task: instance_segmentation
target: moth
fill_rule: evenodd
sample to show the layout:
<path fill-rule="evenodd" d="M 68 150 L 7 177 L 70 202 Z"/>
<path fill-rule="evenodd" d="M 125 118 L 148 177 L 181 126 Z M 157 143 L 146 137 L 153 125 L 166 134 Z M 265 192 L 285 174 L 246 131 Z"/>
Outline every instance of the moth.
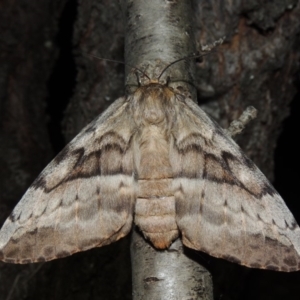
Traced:
<path fill-rule="evenodd" d="M 109 244 L 127 235 L 130 231 L 134 222 L 146 238 L 156 249 L 167 249 L 176 238 L 181 237 L 185 246 L 250 267 L 284 271 L 295 271 L 300 269 L 300 230 L 294 218 L 279 195 L 253 162 L 245 156 L 237 144 L 200 108 L 195 104 L 189 95 L 158 80 L 150 79 L 130 94 L 117 100 L 101 115 L 84 128 L 43 171 L 33 183 L 5 222 L 0 233 L 0 260 L 11 263 L 28 263 L 46 261 L 70 255 L 76 252 Z"/>

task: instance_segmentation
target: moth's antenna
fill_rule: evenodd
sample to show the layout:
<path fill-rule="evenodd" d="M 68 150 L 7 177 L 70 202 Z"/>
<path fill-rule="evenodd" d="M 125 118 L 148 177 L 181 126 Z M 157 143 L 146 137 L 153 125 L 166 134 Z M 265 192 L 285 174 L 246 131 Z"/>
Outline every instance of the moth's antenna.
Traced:
<path fill-rule="evenodd" d="M 130 67 L 138 71 L 144 75 L 144 76 L 150 80 L 151 80 L 150 78 L 145 72 L 138 68 L 134 66 L 129 64 L 122 61 L 110 59 L 99 57 L 92 54 L 85 54 L 95 58 L 106 61 L 115 63 L 119 63 Z"/>
<path fill-rule="evenodd" d="M 192 59 L 198 58 L 202 57 L 208 53 L 201 54 L 197 54 L 199 53 L 188 56 L 184 57 L 174 61 L 165 67 L 162 71 L 158 77 L 157 81 L 158 79 L 158 82 L 160 78 L 167 69 L 173 65 L 183 60 Z"/>
<path fill-rule="evenodd" d="M 214 52 L 213 49 L 214 48 L 223 43 L 226 37 L 224 36 L 225 37 L 221 38 L 210 45 L 206 45 L 202 47 L 202 51 L 205 53 L 199 54 L 198 50 L 197 53 L 184 57 L 174 61 L 165 67 L 160 74 L 158 78 L 158 82 L 160 78 L 167 69 L 173 65 L 183 60 L 191 59 L 200 58 L 210 53 Z"/>

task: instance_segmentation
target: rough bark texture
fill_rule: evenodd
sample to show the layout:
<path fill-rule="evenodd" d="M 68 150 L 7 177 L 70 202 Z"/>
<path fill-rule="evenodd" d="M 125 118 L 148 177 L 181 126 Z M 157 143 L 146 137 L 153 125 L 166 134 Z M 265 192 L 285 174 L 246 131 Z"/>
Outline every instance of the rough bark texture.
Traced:
<path fill-rule="evenodd" d="M 124 19 L 122 13 L 121 6 L 114 1 L 105 0 L 101 1 L 91 0 L 86 1 L 80 0 L 78 4 L 77 20 L 74 26 L 74 52 L 76 60 L 77 70 L 77 82 L 75 88 L 74 94 L 67 109 L 64 123 L 65 135 L 68 141 L 72 138 L 90 121 L 96 116 L 102 112 L 115 100 L 124 94 L 124 65 L 118 63 L 108 62 L 95 57 L 114 59 L 124 61 Z"/>
<path fill-rule="evenodd" d="M 247 106 L 252 105 L 258 110 L 258 119 L 248 127 L 246 132 L 238 138 L 238 142 L 244 150 L 257 164 L 271 181 L 273 177 L 273 153 L 280 130 L 282 122 L 289 113 L 289 104 L 296 92 L 292 77 L 298 69 L 299 52 L 297 48 L 299 29 L 299 1 L 291 1 L 263 2 L 253 1 L 195 1 L 198 14 L 197 23 L 198 33 L 196 38 L 202 44 L 209 44 L 222 37 L 227 36 L 224 44 L 218 48 L 216 53 L 206 56 L 204 62 L 199 65 L 197 77 L 200 98 L 208 100 L 212 99 L 206 109 L 227 129 L 230 122 L 238 117 Z"/>
<path fill-rule="evenodd" d="M 193 22 L 197 30 L 196 38 L 199 43 L 206 44 L 226 35 L 226 42 L 214 52 L 204 57 L 204 62 L 197 64 L 196 84 L 198 89 L 199 103 L 225 127 L 243 111 L 246 106 L 253 105 L 258 109 L 258 118 L 250 124 L 238 139 L 240 145 L 265 173 L 269 178 L 273 178 L 273 153 L 283 120 L 289 113 L 289 104 L 295 94 L 295 72 L 299 71 L 299 52 L 300 10 L 299 1 L 294 0 L 278 1 L 223 1 L 195 0 Z M 1 1 L 0 32 L 1 41 L 0 90 L 1 99 L 0 116 L 0 161 L 0 223 L 4 220 L 27 187 L 51 156 L 51 148 L 46 127 L 45 100 L 47 96 L 46 83 L 53 70 L 53 63 L 58 55 L 53 41 L 57 31 L 58 18 L 61 14 L 65 1 L 11 1 Z M 39 265 L 17 266 L 0 263 L 0 299 L 131 299 L 129 243 L 126 239 L 111 246 L 75 255 L 65 259 Z M 78 8 L 74 39 L 76 64 L 78 72 L 74 95 L 69 103 L 64 122 L 64 133 L 67 141 L 74 136 L 85 124 L 102 111 L 115 99 L 124 93 L 124 66 L 98 60 L 82 53 L 88 53 L 104 57 L 123 60 L 124 46 L 124 17 L 120 8 L 115 2 L 102 0 L 80 0 Z M 247 269 L 239 266 L 212 258 L 200 252 L 193 252 L 200 262 L 208 264 L 214 275 L 215 299 L 298 299 L 300 275 L 296 273 L 287 274 Z M 299 211 L 295 199 L 290 199 L 294 214 L 299 221 Z M 62 78 L 60 88 L 56 87 L 50 93 L 58 95 L 67 78 Z M 289 172 L 297 168 L 296 164 L 292 163 Z M 76 8 L 76 2 L 72 0 L 69 4 Z M 294 189 L 291 182 L 289 190 Z M 69 34 L 65 39 L 72 39 Z"/>
<path fill-rule="evenodd" d="M 196 38 L 202 45 L 209 44 L 222 37 L 226 36 L 225 42 L 216 52 L 206 56 L 203 63 L 199 64 L 197 70 L 197 80 L 199 97 L 204 109 L 212 115 L 223 127 L 227 128 L 231 121 L 237 118 L 247 106 L 252 105 L 258 110 L 258 116 L 236 140 L 249 157 L 257 164 L 270 180 L 273 180 L 274 165 L 273 156 L 277 140 L 281 130 L 281 123 L 289 113 L 289 104 L 296 92 L 294 77 L 299 68 L 299 55 L 300 5 L 299 1 L 278 1 L 274 2 L 244 1 L 214 1 L 204 0 L 194 2 L 198 17 L 196 18 L 197 34 Z M 215 295 L 222 295 L 223 299 L 280 299 L 284 298 L 297 299 L 298 295 L 293 288 L 292 282 L 298 278 L 296 274 L 279 274 L 247 269 L 210 258 L 210 263 L 214 281 Z M 299 212 L 293 211 L 299 223 Z M 282 282 L 286 280 L 290 282 L 284 286 Z M 271 280 L 282 284 L 271 284 Z"/>

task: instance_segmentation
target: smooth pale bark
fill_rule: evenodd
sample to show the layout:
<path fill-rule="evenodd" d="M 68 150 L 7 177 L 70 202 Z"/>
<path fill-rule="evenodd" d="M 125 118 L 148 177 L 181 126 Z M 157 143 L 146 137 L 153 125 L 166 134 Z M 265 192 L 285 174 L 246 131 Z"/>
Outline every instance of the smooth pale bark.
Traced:
<path fill-rule="evenodd" d="M 148 243 L 144 239 L 139 232 L 135 229 L 132 234 L 131 249 L 132 270 L 133 292 L 133 300 L 164 299 L 170 300 L 185 299 L 204 299 L 206 300 L 213 299 L 212 282 L 209 272 L 200 264 L 187 255 L 186 250 L 179 238 L 171 245 L 169 249 L 163 251 L 159 251 L 154 248 Z"/>
<path fill-rule="evenodd" d="M 152 79 L 157 79 L 165 67 L 177 60 L 195 53 L 196 49 L 192 20 L 192 7 L 190 1 L 163 1 L 157 0 L 151 1 L 143 0 L 139 1 L 135 0 L 128 0 L 123 2 L 123 8 L 125 12 L 126 19 L 125 50 L 125 60 L 126 64 L 125 69 L 125 83 L 127 87 L 133 86 L 137 85 L 136 71 L 133 67 L 137 67 L 142 70 Z M 196 91 L 193 85 L 195 77 L 195 64 L 194 60 L 188 59 L 177 63 L 171 66 L 160 78 L 161 82 L 170 78 L 170 84 L 172 87 L 181 86 L 187 89 L 192 94 L 194 99 L 196 99 Z"/>

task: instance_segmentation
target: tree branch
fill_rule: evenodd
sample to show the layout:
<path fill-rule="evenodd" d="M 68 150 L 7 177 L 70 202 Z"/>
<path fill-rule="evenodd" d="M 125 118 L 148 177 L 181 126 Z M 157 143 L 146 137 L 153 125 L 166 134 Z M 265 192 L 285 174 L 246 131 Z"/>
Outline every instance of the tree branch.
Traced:
<path fill-rule="evenodd" d="M 142 70 L 152 79 L 158 79 L 164 68 L 174 61 L 191 54 L 195 52 L 195 46 L 191 20 L 192 11 L 190 1 L 164 1 L 156 0 L 152 1 L 142 0 L 137 1 L 129 0 L 123 2 L 126 17 L 125 54 L 126 70 L 125 75 L 127 87 L 138 85 L 134 66 Z M 212 299 L 212 282 L 209 272 L 202 266 L 185 255 L 181 239 L 177 239 L 166 251 L 158 251 L 148 244 L 135 229 L 132 236 L 131 251 L 133 282 L 133 299 L 204 299 Z M 194 79 L 194 60 L 184 60 L 173 65 L 161 76 L 160 80 L 169 80 L 169 85 L 176 89 L 184 89 L 189 92 L 196 102 L 196 90 L 192 84 Z"/>

